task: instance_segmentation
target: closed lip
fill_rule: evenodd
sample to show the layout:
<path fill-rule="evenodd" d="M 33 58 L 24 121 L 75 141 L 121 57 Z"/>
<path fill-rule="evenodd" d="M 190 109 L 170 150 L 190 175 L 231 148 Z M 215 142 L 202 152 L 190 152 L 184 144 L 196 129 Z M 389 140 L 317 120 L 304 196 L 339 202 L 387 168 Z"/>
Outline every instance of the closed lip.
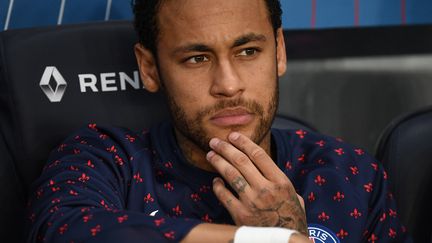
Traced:
<path fill-rule="evenodd" d="M 252 115 L 252 113 L 247 110 L 247 109 L 239 107 L 240 108 L 231 108 L 225 109 L 221 111 L 216 113 L 215 115 L 211 117 L 212 120 L 215 119 L 227 117 L 237 116 Z"/>
<path fill-rule="evenodd" d="M 237 126 L 241 126 L 249 124 L 254 119 L 254 115 L 246 109 L 241 107 L 237 107 L 239 108 L 230 108 L 224 109 L 218 112 L 213 116 L 209 120 L 215 125 L 221 127 Z"/>

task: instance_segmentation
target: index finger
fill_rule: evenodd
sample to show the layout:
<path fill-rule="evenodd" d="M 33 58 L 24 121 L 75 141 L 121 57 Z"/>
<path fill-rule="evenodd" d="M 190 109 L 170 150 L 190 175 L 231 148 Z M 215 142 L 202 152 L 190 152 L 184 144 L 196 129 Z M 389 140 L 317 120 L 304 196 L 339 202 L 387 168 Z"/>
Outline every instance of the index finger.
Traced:
<path fill-rule="evenodd" d="M 223 167 L 225 163 L 225 167 L 229 166 L 228 164 L 232 165 L 235 168 L 244 176 L 248 183 L 253 187 L 261 186 L 267 181 L 268 181 L 265 177 L 247 155 L 243 152 L 230 143 L 216 138 L 212 138 L 209 144 L 213 151 L 217 153 L 220 157 L 218 163 L 214 163 L 214 161 L 208 161 L 213 163 L 215 168 Z"/>
<path fill-rule="evenodd" d="M 252 141 L 246 136 L 242 134 L 237 132 L 232 132 L 228 137 L 229 141 L 236 147 L 241 151 L 245 153 L 267 179 L 274 182 L 282 179 L 286 179 L 286 176 L 280 169 L 273 160 L 266 152 L 263 148 L 256 144 Z"/>

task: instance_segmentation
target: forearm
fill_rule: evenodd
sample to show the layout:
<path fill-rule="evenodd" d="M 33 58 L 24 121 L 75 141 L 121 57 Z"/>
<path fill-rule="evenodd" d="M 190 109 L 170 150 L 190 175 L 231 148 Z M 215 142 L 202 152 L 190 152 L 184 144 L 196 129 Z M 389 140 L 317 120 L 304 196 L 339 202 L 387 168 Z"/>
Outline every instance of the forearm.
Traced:
<path fill-rule="evenodd" d="M 199 243 L 204 241 L 210 243 L 234 243 L 235 234 L 239 227 L 237 226 L 227 225 L 209 224 L 203 223 L 205 224 L 200 224 L 193 228 L 186 236 L 181 242 L 184 243 Z M 293 233 L 287 242 L 288 243 L 306 243 L 311 241 L 307 238 L 299 233 Z"/>
<path fill-rule="evenodd" d="M 200 243 L 204 241 L 208 243 L 228 243 L 234 242 L 234 237 L 236 230 L 240 227 L 230 225 L 212 224 L 204 223 L 198 225 L 191 230 L 181 242 L 184 243 Z"/>

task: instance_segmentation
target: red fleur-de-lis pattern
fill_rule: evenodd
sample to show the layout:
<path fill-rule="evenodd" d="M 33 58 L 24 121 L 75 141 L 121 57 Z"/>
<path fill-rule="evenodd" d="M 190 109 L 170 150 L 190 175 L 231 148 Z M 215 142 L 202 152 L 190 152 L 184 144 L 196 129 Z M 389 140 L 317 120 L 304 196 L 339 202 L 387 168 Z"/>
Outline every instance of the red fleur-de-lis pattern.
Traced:
<path fill-rule="evenodd" d="M 353 208 L 355 209 L 350 213 L 350 216 L 354 218 L 355 219 L 356 219 L 362 216 L 362 213 L 360 212 L 359 211 L 357 208 Z"/>
<path fill-rule="evenodd" d="M 126 221 L 127 219 L 128 221 L 128 215 L 125 215 L 117 217 L 117 221 L 120 223 L 122 223 Z"/>
<path fill-rule="evenodd" d="M 322 212 L 318 215 L 318 219 L 322 221 L 326 221 L 330 219 L 330 216 L 324 212 Z"/>
<path fill-rule="evenodd" d="M 154 198 L 152 197 L 150 193 L 148 193 L 144 198 L 144 202 L 147 203 L 149 203 L 154 202 Z"/>
<path fill-rule="evenodd" d="M 345 195 L 342 193 L 338 191 L 333 197 L 333 200 L 340 202 L 345 198 Z"/>
<path fill-rule="evenodd" d="M 104 232 L 109 232 L 112 239 L 143 242 L 180 241 L 192 228 L 201 223 L 214 223 L 235 224 L 228 212 L 218 200 L 212 190 L 212 180 L 217 175 L 194 168 L 185 159 L 180 151 L 169 123 L 161 123 L 147 132 L 137 133 L 125 129 L 99 126 L 93 123 L 64 142 L 54 150 L 41 176 L 35 185 L 28 206 L 29 210 L 28 219 L 33 227 L 29 232 L 30 242 L 83 242 L 90 238 L 103 239 Z M 400 223 L 392 194 L 387 189 L 387 175 L 380 164 L 360 148 L 351 147 L 340 140 L 302 130 L 273 130 L 272 134 L 278 150 L 276 163 L 292 182 L 298 194 L 304 198 L 308 223 L 322 225 L 332 231 L 343 242 L 404 242 L 407 236 L 405 228 Z M 138 228 L 149 231 L 141 234 L 129 234 L 124 230 L 117 229 Z"/>
<path fill-rule="evenodd" d="M 346 237 L 348 236 L 348 232 L 343 229 L 339 229 L 341 230 L 336 234 L 338 238 L 342 240 Z"/>
<path fill-rule="evenodd" d="M 321 186 L 325 184 L 326 180 L 325 178 L 320 175 L 317 175 L 315 178 L 314 182 L 318 185 Z"/>

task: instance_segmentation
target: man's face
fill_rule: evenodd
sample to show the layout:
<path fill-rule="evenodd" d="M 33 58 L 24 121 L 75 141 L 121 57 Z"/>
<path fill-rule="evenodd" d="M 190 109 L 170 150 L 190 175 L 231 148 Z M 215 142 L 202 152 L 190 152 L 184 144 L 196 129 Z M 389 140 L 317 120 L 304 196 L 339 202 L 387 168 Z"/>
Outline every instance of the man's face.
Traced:
<path fill-rule="evenodd" d="M 205 151 L 209 150 L 208 143 L 211 138 L 218 137 L 225 140 L 231 131 L 238 131 L 250 137 L 258 145 L 268 133 L 277 107 L 278 98 L 277 79 L 285 70 L 285 56 L 276 58 L 277 48 L 274 33 L 264 0 L 177 0 L 163 2 L 158 16 L 160 33 L 157 48 L 158 52 L 159 86 L 163 87 L 168 99 L 175 127 L 178 132 Z M 284 49 L 283 38 L 279 35 L 279 50 Z"/>

